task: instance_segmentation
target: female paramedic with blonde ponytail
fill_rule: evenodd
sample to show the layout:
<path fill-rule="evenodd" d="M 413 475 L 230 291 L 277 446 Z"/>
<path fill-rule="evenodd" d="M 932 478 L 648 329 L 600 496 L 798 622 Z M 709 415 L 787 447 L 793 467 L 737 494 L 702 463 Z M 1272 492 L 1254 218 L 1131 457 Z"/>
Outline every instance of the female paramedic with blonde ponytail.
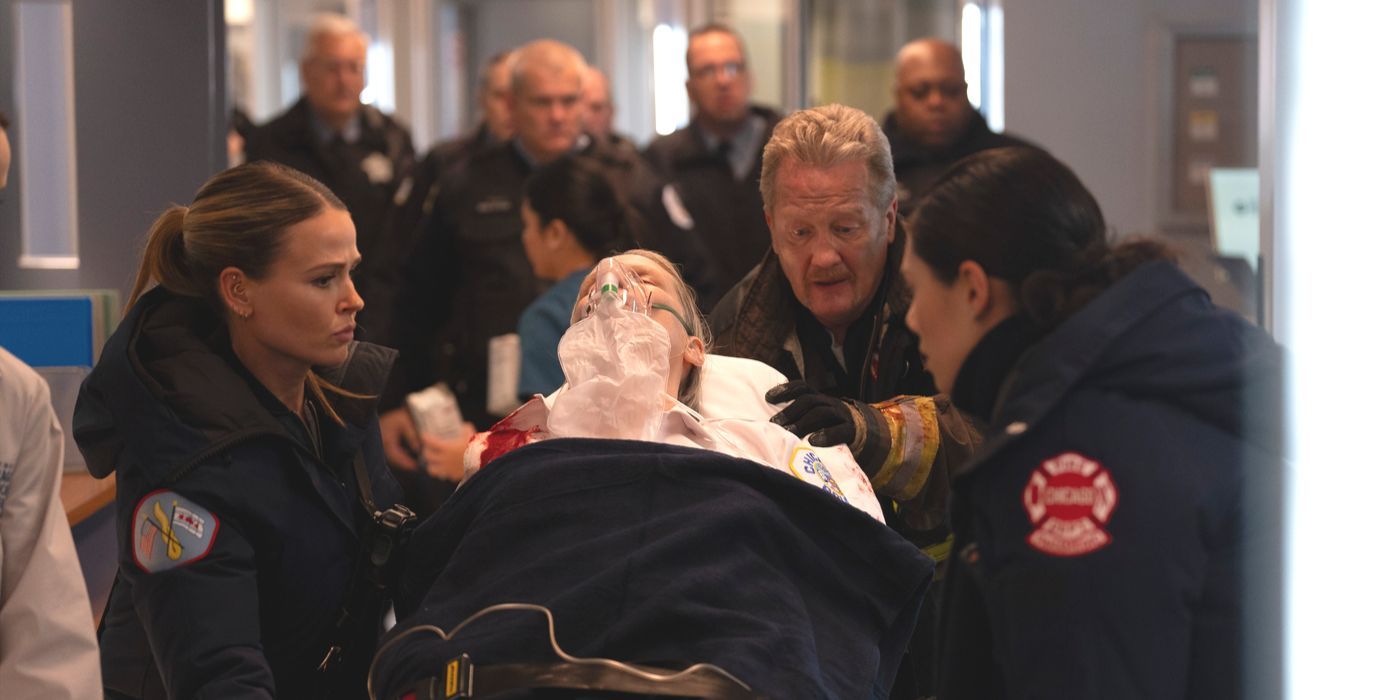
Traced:
<path fill-rule="evenodd" d="M 99 637 L 107 698 L 351 698 L 363 695 L 368 658 L 381 625 L 383 604 L 376 590 L 359 583 L 381 572 L 361 564 L 362 541 L 409 517 L 395 503 L 399 490 L 386 469 L 373 402 L 394 357 L 390 350 L 354 342 L 355 317 L 364 305 L 350 278 L 359 258 L 354 227 L 344 205 L 320 183 L 290 168 L 259 162 L 228 169 L 204 184 L 189 207 L 172 206 L 153 224 L 125 317 L 82 388 L 75 417 L 75 436 L 94 476 L 117 473 L 119 572 Z"/>
<path fill-rule="evenodd" d="M 1246 526 L 1246 481 L 1268 482 L 1281 470 L 1280 350 L 1265 332 L 1218 306 L 1151 241 L 1109 245 L 1102 214 L 1094 199 L 1070 170 L 1040 150 L 1002 147 L 967 157 L 939 178 L 915 214 L 902 270 L 914 294 L 907 316 L 930 370 L 950 384 L 953 404 L 990 425 L 978 456 L 953 475 L 953 554 L 940 614 L 938 698 L 1243 698 L 1243 639 L 1251 601 L 1245 583 L 1277 541 Z"/>

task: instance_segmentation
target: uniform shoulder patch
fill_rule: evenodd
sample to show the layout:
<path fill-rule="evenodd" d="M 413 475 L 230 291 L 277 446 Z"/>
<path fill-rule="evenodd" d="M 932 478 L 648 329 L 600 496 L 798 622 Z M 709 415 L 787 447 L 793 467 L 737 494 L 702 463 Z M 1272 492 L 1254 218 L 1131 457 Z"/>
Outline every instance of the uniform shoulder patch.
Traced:
<path fill-rule="evenodd" d="M 813 449 L 802 447 L 796 447 L 791 454 L 788 466 L 791 473 L 807 483 L 825 491 L 844 503 L 850 503 L 833 475 Z"/>
<path fill-rule="evenodd" d="M 143 571 L 154 573 L 186 565 L 204 558 L 213 546 L 219 527 L 219 519 L 207 509 L 171 490 L 163 489 L 149 493 L 138 503 L 133 516 L 131 538 L 134 560 Z"/>
<path fill-rule="evenodd" d="M 1074 452 L 1066 452 L 1043 462 L 1033 471 L 1023 493 L 1023 504 L 1034 530 L 1027 536 L 1027 543 L 1037 550 L 1053 556 L 1068 557 L 1087 555 L 1108 545 L 1113 540 L 1105 528 L 1118 503 L 1118 490 L 1108 470 L 1096 461 Z"/>

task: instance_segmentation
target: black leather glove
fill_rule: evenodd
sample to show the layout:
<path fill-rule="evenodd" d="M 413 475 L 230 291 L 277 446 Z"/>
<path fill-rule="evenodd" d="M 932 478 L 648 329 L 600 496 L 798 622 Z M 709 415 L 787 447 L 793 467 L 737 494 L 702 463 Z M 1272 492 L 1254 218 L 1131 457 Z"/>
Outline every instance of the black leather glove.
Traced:
<path fill-rule="evenodd" d="M 769 402 L 775 404 L 791 401 L 792 403 L 772 417 L 772 421 L 800 437 L 807 437 L 812 445 L 823 448 L 846 443 L 858 457 L 862 451 L 869 429 L 880 417 L 872 407 L 864 403 L 842 399 L 821 393 L 802 380 L 785 383 L 770 389 L 764 397 Z"/>

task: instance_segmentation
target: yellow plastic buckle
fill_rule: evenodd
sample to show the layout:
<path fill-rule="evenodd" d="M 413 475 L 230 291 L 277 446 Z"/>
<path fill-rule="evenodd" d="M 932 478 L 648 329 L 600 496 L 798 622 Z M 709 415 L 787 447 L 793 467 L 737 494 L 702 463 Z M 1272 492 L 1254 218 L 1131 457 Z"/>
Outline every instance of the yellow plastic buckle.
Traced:
<path fill-rule="evenodd" d="M 474 673 L 474 666 L 468 654 L 464 653 L 448 662 L 444 666 L 441 697 L 445 700 L 453 700 L 473 697 Z"/>

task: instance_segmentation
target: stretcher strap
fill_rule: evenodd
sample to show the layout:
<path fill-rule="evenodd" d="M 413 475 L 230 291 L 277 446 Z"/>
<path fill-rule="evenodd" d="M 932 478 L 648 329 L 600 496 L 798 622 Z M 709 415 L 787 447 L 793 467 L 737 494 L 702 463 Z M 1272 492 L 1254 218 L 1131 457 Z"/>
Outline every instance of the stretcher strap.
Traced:
<path fill-rule="evenodd" d="M 417 625 L 404 630 L 382 644 L 371 661 L 367 682 L 370 700 L 377 700 L 373 685 L 376 668 L 383 654 L 409 636 L 422 632 L 431 632 L 444 641 L 453 639 L 462 629 L 488 614 L 509 610 L 539 612 L 545 616 L 551 649 L 561 662 L 475 666 L 465 653 L 445 664 L 442 679 L 425 679 L 391 697 L 395 700 L 440 700 L 474 697 L 490 694 L 483 688 L 492 687 L 491 693 L 514 689 L 547 688 L 587 688 L 677 696 L 697 696 L 690 684 L 694 682 L 705 688 L 698 696 L 722 700 L 758 698 L 745 683 L 718 666 L 704 663 L 694 664 L 680 671 L 651 668 L 603 658 L 580 658 L 567 654 L 558 644 L 552 612 L 546 607 L 528 603 L 500 603 L 478 611 L 447 632 L 433 625 Z M 444 695 L 449 675 L 453 680 L 454 695 Z"/>

